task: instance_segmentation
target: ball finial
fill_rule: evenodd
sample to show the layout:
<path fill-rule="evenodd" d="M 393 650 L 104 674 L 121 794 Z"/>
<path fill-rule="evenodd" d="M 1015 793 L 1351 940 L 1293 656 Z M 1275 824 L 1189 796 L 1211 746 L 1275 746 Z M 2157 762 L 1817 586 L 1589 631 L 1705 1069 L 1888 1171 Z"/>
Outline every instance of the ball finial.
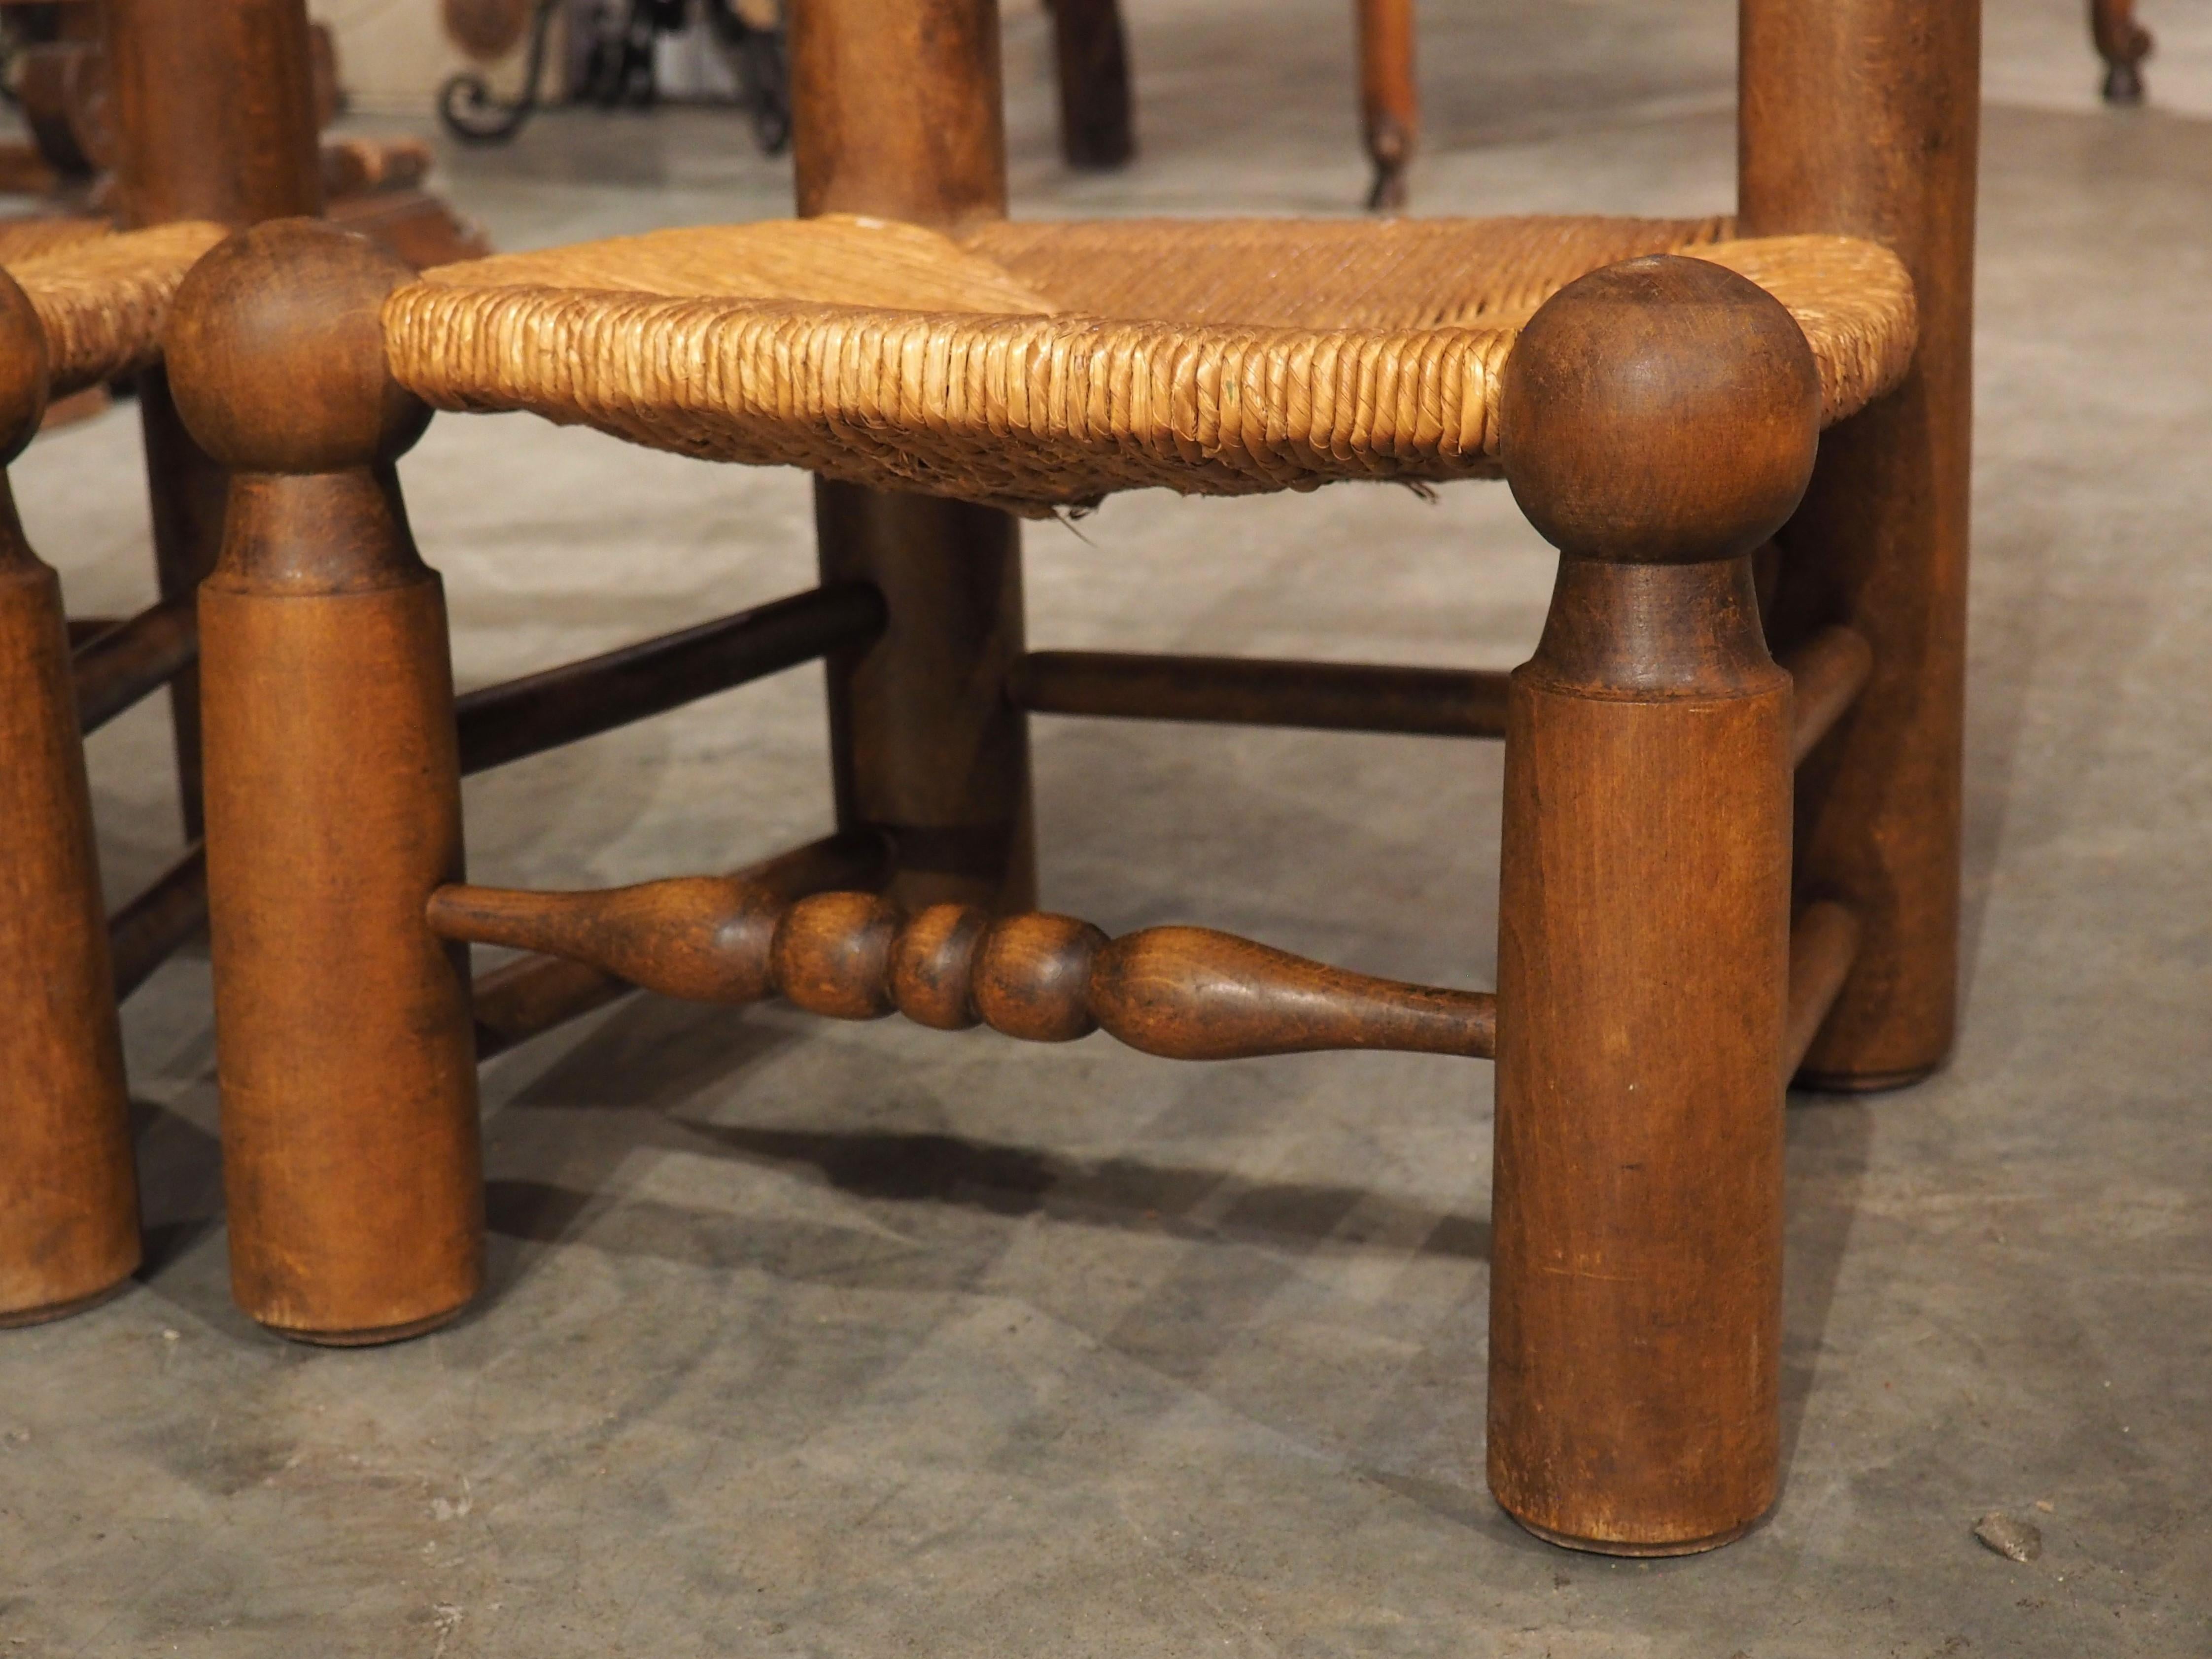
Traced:
<path fill-rule="evenodd" d="M 12 278 L 0 271 L 0 466 L 14 460 L 38 432 L 46 410 L 48 392 L 49 356 L 44 329 L 28 297 Z"/>
<path fill-rule="evenodd" d="M 295 474 L 329 472 L 397 458 L 422 434 L 430 411 L 392 379 L 386 356 L 380 316 L 384 298 L 415 276 L 404 261 L 358 235 L 308 218 L 268 222 L 233 236 L 204 258 L 185 278 L 172 310 L 164 347 L 178 410 L 199 444 L 220 462 L 244 471 Z"/>
<path fill-rule="evenodd" d="M 1521 334 L 1505 369 L 1502 413 L 1504 465 L 1516 499 L 1533 525 L 1553 544 L 1574 555 L 1627 563 L 1682 563 L 1740 556 L 1757 546 L 1786 521 L 1808 483 L 1819 436 L 1821 392 L 1817 368 L 1802 331 L 1784 305 L 1741 275 L 1695 258 L 1654 255 L 1610 266 L 1571 283 L 1543 305 Z"/>

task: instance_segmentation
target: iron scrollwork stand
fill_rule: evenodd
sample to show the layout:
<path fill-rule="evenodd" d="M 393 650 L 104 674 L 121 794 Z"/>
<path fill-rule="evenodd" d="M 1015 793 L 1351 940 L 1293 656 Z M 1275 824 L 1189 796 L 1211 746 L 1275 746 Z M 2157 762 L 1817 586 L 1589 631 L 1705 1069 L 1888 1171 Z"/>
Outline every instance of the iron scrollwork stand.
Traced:
<path fill-rule="evenodd" d="M 705 14 L 719 45 L 733 63 L 739 82 L 739 100 L 750 112 L 757 142 L 765 154 L 780 154 L 790 142 L 790 116 L 787 64 L 782 26 L 763 29 L 748 24 L 727 0 L 704 0 Z M 507 143 L 538 109 L 551 23 L 564 0 L 538 0 L 531 24 L 521 89 L 513 103 L 497 101 L 483 73 L 474 69 L 458 72 L 444 83 L 438 96 L 441 118 L 449 131 L 465 143 L 484 145 Z M 687 0 L 628 0 L 620 29 L 602 34 L 592 46 L 587 82 L 590 97 L 602 107 L 651 104 L 657 99 L 652 48 L 657 34 L 681 29 L 689 10 Z"/>

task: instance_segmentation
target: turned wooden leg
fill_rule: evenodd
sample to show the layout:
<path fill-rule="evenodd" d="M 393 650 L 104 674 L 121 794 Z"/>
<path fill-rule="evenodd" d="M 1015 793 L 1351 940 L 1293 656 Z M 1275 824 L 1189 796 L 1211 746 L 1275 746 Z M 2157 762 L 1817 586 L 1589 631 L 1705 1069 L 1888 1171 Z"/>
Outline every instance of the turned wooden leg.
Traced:
<path fill-rule="evenodd" d="M 1063 155 L 1069 167 L 1088 170 L 1109 170 L 1127 165 L 1134 153 L 1132 89 L 1124 28 L 1118 0 L 1051 0 Z"/>
<path fill-rule="evenodd" d="M 1897 251 L 1917 289 L 1919 342 L 1912 369 L 1901 386 L 1826 434 L 1804 505 L 1784 530 L 1770 635 L 1777 650 L 1788 650 L 1826 625 L 1846 624 L 1872 646 L 1873 675 L 1851 711 L 1799 771 L 1796 878 L 1801 902 L 1840 901 L 1860 919 L 1863 942 L 1841 995 L 1809 1052 L 1801 1081 L 1819 1087 L 1876 1089 L 1913 1082 L 1941 1064 L 1953 1043 L 1957 1005 L 1965 640 L 1970 483 L 1972 293 L 1979 19 L 1975 0 L 1747 0 L 1743 11 L 1741 219 L 1746 235 L 1834 232 L 1878 240 Z"/>
<path fill-rule="evenodd" d="M 1034 908 L 1035 882 L 1026 717 L 1006 694 L 1007 679 L 1024 653 L 1018 526 L 1005 512 L 934 498 L 896 495 L 817 480 L 817 502 L 823 582 L 870 581 L 884 594 L 889 620 L 874 641 L 834 653 L 828 664 L 834 781 L 841 828 L 881 828 L 894 836 L 899 870 L 888 893 L 908 908 L 951 901 L 1004 911 Z"/>
<path fill-rule="evenodd" d="M 1406 204 L 1405 174 L 1419 140 L 1419 105 L 1415 69 L 1413 0 L 1357 0 L 1364 140 L 1373 167 L 1373 180 L 1366 206 L 1371 210 L 1398 210 Z"/>
<path fill-rule="evenodd" d="M 171 399 L 166 371 L 158 367 L 139 375 L 137 386 L 149 478 L 152 529 L 158 590 L 163 601 L 188 599 L 213 568 L 219 552 L 228 481 L 225 471 L 198 448 L 179 419 Z M 199 669 L 196 664 L 180 670 L 168 686 L 184 833 L 187 841 L 200 839 L 204 830 Z"/>
<path fill-rule="evenodd" d="M 888 894 L 905 908 L 954 901 L 1000 910 L 1026 909 L 1035 902 L 1026 719 L 1006 691 L 1024 647 L 1018 525 L 1003 512 L 940 499 L 895 495 L 824 481 L 816 489 L 823 580 L 872 582 L 882 592 L 889 616 L 884 632 L 866 646 L 832 655 L 828 668 L 835 784 L 841 827 L 884 829 L 895 836 L 899 872 Z M 951 229 L 1005 213 L 1006 185 L 998 20 L 994 0 L 813 0 L 792 14 L 794 171 L 799 212 L 871 214 Z"/>
<path fill-rule="evenodd" d="M 2153 49 L 2154 39 L 2135 19 L 2135 0 L 2090 0 L 2090 21 L 2093 41 L 2106 68 L 2100 92 L 2106 102 L 2133 106 L 2141 103 L 2145 94 L 2139 65 Z"/>
<path fill-rule="evenodd" d="M 1711 265 L 1662 257 L 1614 266 L 1568 287 L 1536 314 L 1510 360 L 1503 420 L 1507 473 L 1524 511 L 1564 555 L 1542 643 L 1514 677 L 1509 702 L 1501 902 L 1488 1456 L 1492 1490 L 1514 1517 L 1540 1536 L 1575 1547 L 1631 1555 L 1686 1553 L 1729 1541 L 1765 1512 L 1778 1487 L 1783 1194 L 1782 1066 L 1789 957 L 1791 687 L 1762 638 L 1748 556 L 1802 493 L 1817 441 L 1820 387 L 1808 347 L 1786 310 L 1753 284 Z"/>
<path fill-rule="evenodd" d="M 290 219 L 234 236 L 196 268 L 179 294 L 171 323 L 168 361 L 179 412 L 203 447 L 232 470 L 231 507 L 221 562 L 201 590 L 210 893 L 222 1132 L 234 1296 L 257 1321 L 295 1339 L 344 1345 L 394 1340 L 444 1322 L 479 1286 L 483 1200 L 466 952 L 435 939 L 422 921 L 427 896 L 462 870 L 456 728 L 441 585 L 412 546 L 392 462 L 422 431 L 428 412 L 388 380 L 378 314 L 383 296 L 412 275 L 394 256 L 319 222 Z"/>
<path fill-rule="evenodd" d="M 135 1269 L 140 1260 L 137 1203 L 113 985 L 58 579 L 27 546 L 4 475 L 0 473 L 0 1326 L 30 1323 L 68 1313 L 108 1293 Z M 10 461 L 37 431 L 46 403 L 46 340 L 30 303 L 13 281 L 0 274 L 0 454 Z"/>

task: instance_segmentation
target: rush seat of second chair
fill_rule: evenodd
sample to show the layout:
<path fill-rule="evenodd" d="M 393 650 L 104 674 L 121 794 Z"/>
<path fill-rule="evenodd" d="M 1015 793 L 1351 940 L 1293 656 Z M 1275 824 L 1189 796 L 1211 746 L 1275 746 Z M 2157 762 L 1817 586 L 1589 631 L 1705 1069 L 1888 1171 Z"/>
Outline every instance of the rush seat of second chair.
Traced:
<path fill-rule="evenodd" d="M 1977 27 L 1973 0 L 1745 0 L 1740 219 L 1062 225 L 1007 224 L 994 14 L 989 0 L 805 0 L 793 13 L 799 222 L 653 234 L 414 274 L 325 227 L 278 223 L 234 238 L 187 280 L 168 339 L 179 408 L 234 481 L 222 563 L 203 591 L 217 1022 L 234 1291 L 257 1319 L 307 1340 L 380 1341 L 436 1325 L 477 1291 L 483 1226 L 474 1069 L 479 1054 L 631 985 L 730 1003 L 779 994 L 804 1010 L 1063 1042 L 1098 1028 L 1151 1053 L 1196 1060 L 1333 1048 L 1397 1048 L 1498 1060 L 1488 1479 L 1516 1519 L 1555 1542 L 1631 1555 L 1708 1549 L 1753 1524 L 1778 1490 L 1784 1079 L 1879 1088 L 1925 1074 L 1952 1039 Z M 1497 994 L 1350 975 L 1200 927 L 1110 937 L 1084 921 L 1034 912 L 1027 710 L 1502 735 L 1507 749 Z M 1027 651 L 1022 632 L 1018 520 L 1143 485 L 1218 494 L 1503 476 L 1562 559 L 1542 642 L 1515 675 Z M 415 552 L 393 465 L 435 410 L 526 410 L 684 454 L 814 471 L 823 583 L 811 593 L 524 685 L 457 720 L 438 580 Z M 526 893 L 465 880 L 458 778 L 476 755 L 520 753 L 816 655 L 827 658 L 836 836 L 755 870 L 589 894 Z M 535 952 L 471 988 L 468 943 Z"/>

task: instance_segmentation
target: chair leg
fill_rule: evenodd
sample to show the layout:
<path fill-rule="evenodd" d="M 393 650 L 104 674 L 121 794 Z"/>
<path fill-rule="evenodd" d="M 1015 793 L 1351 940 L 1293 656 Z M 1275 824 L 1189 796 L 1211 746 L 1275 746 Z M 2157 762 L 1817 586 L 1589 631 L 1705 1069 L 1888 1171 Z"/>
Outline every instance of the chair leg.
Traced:
<path fill-rule="evenodd" d="M 392 462 L 422 431 L 428 412 L 389 382 L 377 313 L 385 294 L 412 275 L 396 258 L 320 223 L 283 220 L 235 237 L 201 263 L 180 292 L 171 323 L 169 364 L 179 408 L 197 440 L 234 473 L 222 560 L 201 589 L 210 892 L 222 1131 L 234 1297 L 252 1316 L 288 1337 L 343 1346 L 393 1340 L 450 1319 L 479 1288 L 483 1219 L 474 1048 L 466 956 L 431 935 L 423 914 L 428 894 L 463 869 L 457 741 L 441 586 L 413 548 Z"/>
<path fill-rule="evenodd" d="M 1406 205 L 1405 174 L 1419 140 L 1419 112 L 1413 0 L 1357 0 L 1364 140 L 1372 167 L 1372 183 L 1366 205 L 1370 210 L 1397 211 Z"/>
<path fill-rule="evenodd" d="M 2090 22 L 2093 41 L 2106 68 L 2100 91 L 2105 102 L 2118 105 L 2141 104 L 2145 93 L 2139 64 L 2153 51 L 2153 37 L 2135 21 L 2135 0 L 2090 0 Z"/>
<path fill-rule="evenodd" d="M 1071 168 L 1107 171 L 1126 166 L 1134 154 L 1133 96 L 1124 28 L 1118 0 L 1051 0 L 1063 155 Z"/>
<path fill-rule="evenodd" d="M 1852 710 L 1800 769 L 1796 818 L 1799 901 L 1840 900 L 1859 917 L 1863 942 L 1840 997 L 1808 1053 L 1800 1080 L 1810 1086 L 1865 1091 L 1906 1085 L 1930 1073 L 1948 1054 L 1956 1025 L 1971 434 L 1972 300 L 1979 45 L 1978 0 L 1745 0 L 1741 55 L 1741 217 L 1745 235 L 1827 233 L 1866 236 L 1894 248 L 1913 275 L 1918 298 L 1919 343 L 1911 372 L 1895 391 L 1825 435 L 1814 481 L 1801 509 L 1778 537 L 1782 554 L 1769 637 L 1784 652 L 1830 623 L 1847 623 L 1873 647 L 1873 676 Z"/>
<path fill-rule="evenodd" d="M 817 481 L 817 507 L 823 582 L 869 581 L 882 592 L 889 616 L 884 631 L 866 645 L 836 653 L 827 662 L 834 781 L 841 829 L 878 828 L 893 835 L 899 869 L 888 894 L 907 908 L 954 902 L 1006 912 L 1035 908 L 1035 881 L 1027 721 L 1007 692 L 1007 680 L 1024 653 L 1019 526 L 1003 511 L 946 500 L 886 494 L 829 481 Z"/>
<path fill-rule="evenodd" d="M 116 1005 L 58 580 L 26 544 L 3 474 L 0 476 L 0 1327 L 56 1318 L 102 1297 L 125 1279 L 140 1261 L 137 1201 Z M 0 351 L 13 363 L 40 361 L 39 325 L 20 289 L 0 276 Z M 11 374 L 0 417 L 9 456 L 37 429 L 45 389 L 32 378 Z"/>
<path fill-rule="evenodd" d="M 1796 322 L 1753 285 L 1692 260 L 1654 258 L 1616 265 L 1568 286 L 1531 319 L 1506 368 L 1503 459 L 1517 501 L 1564 556 L 1542 641 L 1509 691 L 1500 920 L 1488 1451 L 1491 1488 L 1515 1519 L 1551 1541 L 1609 1553 L 1662 1556 L 1711 1548 L 1741 1534 L 1771 1505 L 1778 1483 L 1783 1183 L 1782 1074 L 1789 968 L 1791 684 L 1764 644 L 1749 554 L 1796 505 L 1818 443 L 1819 376 Z"/>

